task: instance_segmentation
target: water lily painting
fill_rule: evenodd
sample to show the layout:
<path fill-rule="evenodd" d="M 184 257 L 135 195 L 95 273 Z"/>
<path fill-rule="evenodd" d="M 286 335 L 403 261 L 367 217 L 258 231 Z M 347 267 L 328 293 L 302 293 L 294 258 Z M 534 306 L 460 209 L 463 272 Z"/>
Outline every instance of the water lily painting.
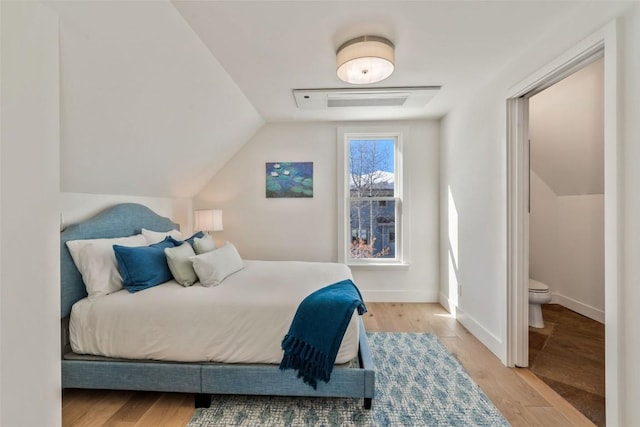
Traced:
<path fill-rule="evenodd" d="M 313 162 L 266 162 L 266 198 L 309 198 L 313 197 Z"/>

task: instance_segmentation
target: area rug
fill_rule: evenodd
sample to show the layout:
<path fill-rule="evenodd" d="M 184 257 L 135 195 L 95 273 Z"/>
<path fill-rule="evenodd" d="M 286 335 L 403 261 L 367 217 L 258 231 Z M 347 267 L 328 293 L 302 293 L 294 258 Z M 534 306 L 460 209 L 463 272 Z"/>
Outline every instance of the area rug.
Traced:
<path fill-rule="evenodd" d="M 371 410 L 364 410 L 361 399 L 327 398 L 300 398 L 264 396 L 236 396 L 214 395 L 211 408 L 197 410 L 187 426 L 192 427 L 227 426 L 458 426 L 510 426 L 506 420 L 459 363 L 433 334 L 401 333 L 367 333 L 376 370 L 376 393 Z"/>

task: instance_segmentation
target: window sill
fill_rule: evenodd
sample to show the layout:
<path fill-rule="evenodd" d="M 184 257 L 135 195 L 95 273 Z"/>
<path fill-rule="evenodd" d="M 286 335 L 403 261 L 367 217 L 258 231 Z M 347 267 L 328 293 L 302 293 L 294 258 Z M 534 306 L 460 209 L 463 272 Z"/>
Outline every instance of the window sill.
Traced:
<path fill-rule="evenodd" d="M 410 268 L 410 264 L 406 263 L 347 263 L 346 265 L 353 270 L 385 270 L 389 271 L 398 270 L 407 270 Z"/>

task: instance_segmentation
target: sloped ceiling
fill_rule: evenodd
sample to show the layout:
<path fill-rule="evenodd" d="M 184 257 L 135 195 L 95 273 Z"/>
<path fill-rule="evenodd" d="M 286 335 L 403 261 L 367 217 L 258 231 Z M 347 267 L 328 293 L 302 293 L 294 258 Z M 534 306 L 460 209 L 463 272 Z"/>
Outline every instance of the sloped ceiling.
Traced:
<path fill-rule="evenodd" d="M 50 4 L 60 15 L 61 117 L 61 191 L 87 193 L 174 197 L 193 197 L 213 175 L 263 124 L 263 120 L 238 87 L 169 2 L 58 2 Z"/>
<path fill-rule="evenodd" d="M 71 192 L 190 198 L 195 195 L 265 122 L 340 120 L 382 120 L 439 118 L 468 96 L 546 31 L 568 25 L 577 18 L 596 25 L 626 6 L 621 2 L 500 1 L 209 1 L 95 1 L 45 2 L 60 15 L 61 191 Z M 425 107 L 417 109 L 359 108 L 337 108 L 332 111 L 297 110 L 291 90 L 297 88 L 348 87 L 335 76 L 335 51 L 342 42 L 365 33 L 388 37 L 396 44 L 396 71 L 389 79 L 369 87 L 394 86 L 441 85 L 443 90 Z"/>
<path fill-rule="evenodd" d="M 604 194 L 604 70 L 602 58 L 535 96 L 530 99 L 530 120 L 531 168 L 557 196 L 597 194 Z"/>

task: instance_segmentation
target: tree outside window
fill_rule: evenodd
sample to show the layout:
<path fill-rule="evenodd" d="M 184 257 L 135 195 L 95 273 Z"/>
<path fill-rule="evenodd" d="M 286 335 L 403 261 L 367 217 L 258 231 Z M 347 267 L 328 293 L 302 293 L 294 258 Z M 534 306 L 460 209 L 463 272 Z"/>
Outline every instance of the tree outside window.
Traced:
<path fill-rule="evenodd" d="M 396 259 L 396 253 L 397 201 L 396 186 L 396 137 L 388 138 L 348 138 L 349 173 L 349 223 L 351 231 L 351 237 L 349 257 L 356 260 L 373 259 Z"/>

